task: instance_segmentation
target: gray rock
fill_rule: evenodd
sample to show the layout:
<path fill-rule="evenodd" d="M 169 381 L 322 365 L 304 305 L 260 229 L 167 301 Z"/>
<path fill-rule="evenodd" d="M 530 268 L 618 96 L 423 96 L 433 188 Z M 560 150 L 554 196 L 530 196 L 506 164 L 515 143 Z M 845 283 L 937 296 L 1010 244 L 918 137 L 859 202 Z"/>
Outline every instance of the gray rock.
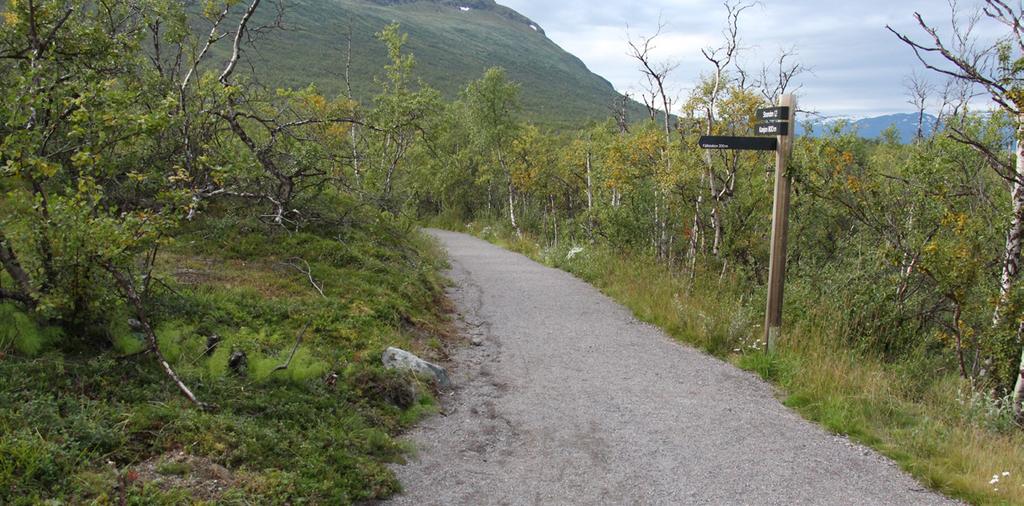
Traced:
<path fill-rule="evenodd" d="M 480 336 L 473 336 L 471 339 L 471 344 L 474 346 L 483 346 L 484 342 L 483 338 Z"/>
<path fill-rule="evenodd" d="M 211 356 L 216 350 L 217 346 L 221 343 L 222 339 L 219 335 L 215 333 L 211 333 L 207 338 L 206 343 L 206 350 L 204 354 L 206 356 Z"/>
<path fill-rule="evenodd" d="M 386 368 L 408 370 L 417 373 L 433 377 L 441 387 L 450 387 L 451 385 L 447 370 L 440 366 L 426 361 L 409 352 L 393 347 L 389 347 L 384 353 L 382 359 L 383 364 Z"/>
<path fill-rule="evenodd" d="M 247 368 L 247 354 L 243 351 L 234 351 L 230 356 L 228 360 L 228 366 L 233 372 L 239 375 L 244 374 Z"/>

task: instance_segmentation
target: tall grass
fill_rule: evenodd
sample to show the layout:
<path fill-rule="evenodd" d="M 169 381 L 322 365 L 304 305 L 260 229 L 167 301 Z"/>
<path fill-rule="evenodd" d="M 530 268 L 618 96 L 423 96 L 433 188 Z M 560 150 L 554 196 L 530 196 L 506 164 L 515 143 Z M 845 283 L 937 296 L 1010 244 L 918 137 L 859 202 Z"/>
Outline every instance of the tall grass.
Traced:
<path fill-rule="evenodd" d="M 887 455 L 925 485 L 954 497 L 979 504 L 1024 504 L 1024 433 L 1013 424 L 1004 401 L 973 392 L 943 360 L 922 350 L 897 361 L 887 361 L 863 351 L 850 349 L 844 340 L 843 318 L 831 300 L 811 299 L 816 291 L 794 287 L 787 305 L 787 318 L 782 338 L 772 355 L 764 352 L 761 340 L 764 297 L 763 290 L 751 289 L 740 280 L 710 272 L 687 275 L 644 256 L 593 245 L 562 244 L 557 248 L 540 246 L 529 237 L 516 238 L 500 226 L 441 224 L 475 234 L 491 241 L 577 275 L 632 310 L 637 317 L 662 328 L 673 337 L 755 373 L 779 386 L 787 406 L 838 434 L 846 435 Z"/>

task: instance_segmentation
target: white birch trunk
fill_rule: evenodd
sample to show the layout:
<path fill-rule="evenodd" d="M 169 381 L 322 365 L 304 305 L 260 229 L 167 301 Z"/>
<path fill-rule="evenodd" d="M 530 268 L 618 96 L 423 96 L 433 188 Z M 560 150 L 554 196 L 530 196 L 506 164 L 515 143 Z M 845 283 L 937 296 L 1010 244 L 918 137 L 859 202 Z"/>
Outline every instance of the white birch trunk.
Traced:
<path fill-rule="evenodd" d="M 660 259 L 661 250 L 660 249 L 659 234 L 660 212 L 660 200 L 659 191 L 655 188 L 654 201 L 654 212 L 653 227 L 651 241 L 652 246 L 655 252 L 655 256 Z"/>
<path fill-rule="evenodd" d="M 1019 260 L 1021 252 L 1022 236 L 1024 232 L 1024 187 L 1020 180 L 1024 175 L 1024 143 L 1018 142 L 1017 152 L 1016 175 L 1017 181 L 1013 182 L 1011 195 L 1013 214 L 1007 234 L 1004 252 L 1003 265 L 1000 281 L 1000 293 L 993 316 L 993 326 L 1001 323 L 1003 317 L 1002 310 L 1010 294 L 1019 272 Z M 1024 127 L 1020 133 L 1024 135 Z"/>
<path fill-rule="evenodd" d="M 720 256 L 720 250 L 723 237 L 722 222 L 719 210 L 719 203 L 716 201 L 711 211 L 711 215 L 714 234 L 712 245 L 712 253 L 716 258 Z"/>
<path fill-rule="evenodd" d="M 688 259 L 689 257 L 691 280 L 695 275 L 696 257 L 697 257 L 700 238 L 701 221 L 700 218 L 703 199 L 703 195 L 699 190 L 694 202 L 694 216 L 688 252 Z M 698 188 L 703 187 L 704 182 L 702 174 L 702 179 Z"/>
<path fill-rule="evenodd" d="M 594 215 L 593 217 L 593 197 L 592 174 L 592 156 L 588 147 L 588 151 L 586 157 L 586 185 L 587 207 L 587 228 L 588 238 L 593 242 Z"/>
<path fill-rule="evenodd" d="M 512 180 L 512 176 L 504 161 L 503 156 L 499 149 L 497 154 L 499 163 L 503 169 L 507 178 L 508 200 L 508 208 L 510 223 L 514 229 L 518 237 L 522 238 L 522 233 L 517 223 L 515 214 L 514 203 L 514 186 Z"/>
<path fill-rule="evenodd" d="M 508 198 L 509 214 L 510 222 L 512 226 L 516 231 L 517 237 L 521 237 L 522 235 L 521 231 L 517 223 L 515 214 L 514 203 L 514 188 L 511 181 L 511 178 L 509 178 L 508 185 Z"/>
<path fill-rule="evenodd" d="M 1019 261 L 1021 252 L 1022 238 L 1024 234 L 1024 185 L 1022 181 L 1024 177 L 1024 116 L 1018 118 L 1016 157 L 1016 180 L 1013 185 L 1012 195 L 1013 215 L 1007 238 L 1000 289 L 1000 296 L 998 300 L 993 319 L 994 325 L 1001 322 L 1003 307 L 1008 299 L 1019 272 Z M 1016 416 L 1020 419 L 1024 413 L 1022 406 L 1024 402 L 1024 349 L 1020 359 L 1018 373 L 1013 393 L 1013 405 Z M 1018 331 L 1018 339 L 1024 326 L 1023 321 Z"/>
<path fill-rule="evenodd" d="M 553 234 L 553 240 L 554 246 L 557 250 L 559 244 L 558 221 L 556 209 L 555 205 L 554 196 L 550 196 L 550 205 L 552 212 Z"/>
<path fill-rule="evenodd" d="M 592 168 L 591 155 L 588 151 L 586 158 L 586 180 L 587 204 L 588 212 L 592 212 L 593 208 L 593 199 L 592 176 Z"/>
<path fill-rule="evenodd" d="M 709 158 L 707 174 L 709 184 L 711 213 L 710 214 L 713 230 L 712 253 L 717 259 L 720 255 L 720 245 L 722 241 L 723 232 L 722 227 L 722 222 L 719 211 L 721 204 L 722 206 L 719 190 L 716 186 L 715 174 Z"/>
<path fill-rule="evenodd" d="M 660 245 L 662 249 L 661 256 L 663 260 L 667 260 L 669 255 L 668 230 L 668 217 L 670 213 L 667 200 L 664 205 L 665 210 L 660 225 L 661 230 Z"/>

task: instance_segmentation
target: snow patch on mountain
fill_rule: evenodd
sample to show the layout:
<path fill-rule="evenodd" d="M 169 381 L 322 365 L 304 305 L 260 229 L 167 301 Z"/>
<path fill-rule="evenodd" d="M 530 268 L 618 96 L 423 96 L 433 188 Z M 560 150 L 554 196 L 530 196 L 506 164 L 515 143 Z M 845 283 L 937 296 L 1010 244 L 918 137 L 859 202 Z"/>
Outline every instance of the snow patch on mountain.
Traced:
<path fill-rule="evenodd" d="M 837 129 L 843 132 L 855 132 L 859 137 L 874 139 L 882 137 L 887 130 L 894 127 L 897 135 L 901 142 L 908 143 L 912 141 L 917 134 L 919 116 L 915 113 L 902 113 L 871 117 L 840 116 L 823 118 L 816 118 L 809 121 L 799 121 L 798 134 L 816 137 L 820 137 Z M 924 135 L 930 135 L 935 129 L 937 122 L 937 118 L 930 114 L 925 114 L 922 121 L 922 130 Z"/>

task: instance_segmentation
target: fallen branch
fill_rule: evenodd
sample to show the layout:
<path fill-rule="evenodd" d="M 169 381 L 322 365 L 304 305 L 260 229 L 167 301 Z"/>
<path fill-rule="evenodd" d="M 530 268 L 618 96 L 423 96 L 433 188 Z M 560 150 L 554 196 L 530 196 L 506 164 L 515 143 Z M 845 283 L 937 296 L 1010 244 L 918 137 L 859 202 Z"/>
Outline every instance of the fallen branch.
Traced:
<path fill-rule="evenodd" d="M 321 297 L 326 298 L 323 288 L 324 287 L 322 283 L 317 283 L 312 274 L 310 264 L 303 259 L 297 257 L 289 260 L 298 260 L 303 262 L 305 266 L 305 269 L 298 265 L 290 262 L 280 262 L 284 265 L 294 268 L 301 273 L 306 275 L 312 285 L 317 291 Z"/>
<path fill-rule="evenodd" d="M 184 396 L 200 408 L 207 411 L 216 409 L 216 406 L 201 402 L 176 373 L 163 355 L 159 347 L 156 334 L 150 324 L 142 302 L 130 278 L 111 263 L 107 262 L 104 267 L 114 278 L 123 294 L 134 310 L 149 344 L 149 350 L 153 352 L 165 373 L 175 384 Z"/>
<path fill-rule="evenodd" d="M 310 322 L 307 322 L 302 329 L 298 335 L 296 341 L 286 362 L 283 364 L 276 367 L 270 372 L 273 373 L 282 370 L 286 370 L 290 365 L 302 341 L 302 339 L 310 324 Z"/>
<path fill-rule="evenodd" d="M 183 300 L 188 300 L 186 296 L 180 293 L 179 291 L 172 287 L 166 282 L 160 278 L 154 276 L 152 279 L 155 281 L 165 289 L 169 291 L 169 292 Z"/>

